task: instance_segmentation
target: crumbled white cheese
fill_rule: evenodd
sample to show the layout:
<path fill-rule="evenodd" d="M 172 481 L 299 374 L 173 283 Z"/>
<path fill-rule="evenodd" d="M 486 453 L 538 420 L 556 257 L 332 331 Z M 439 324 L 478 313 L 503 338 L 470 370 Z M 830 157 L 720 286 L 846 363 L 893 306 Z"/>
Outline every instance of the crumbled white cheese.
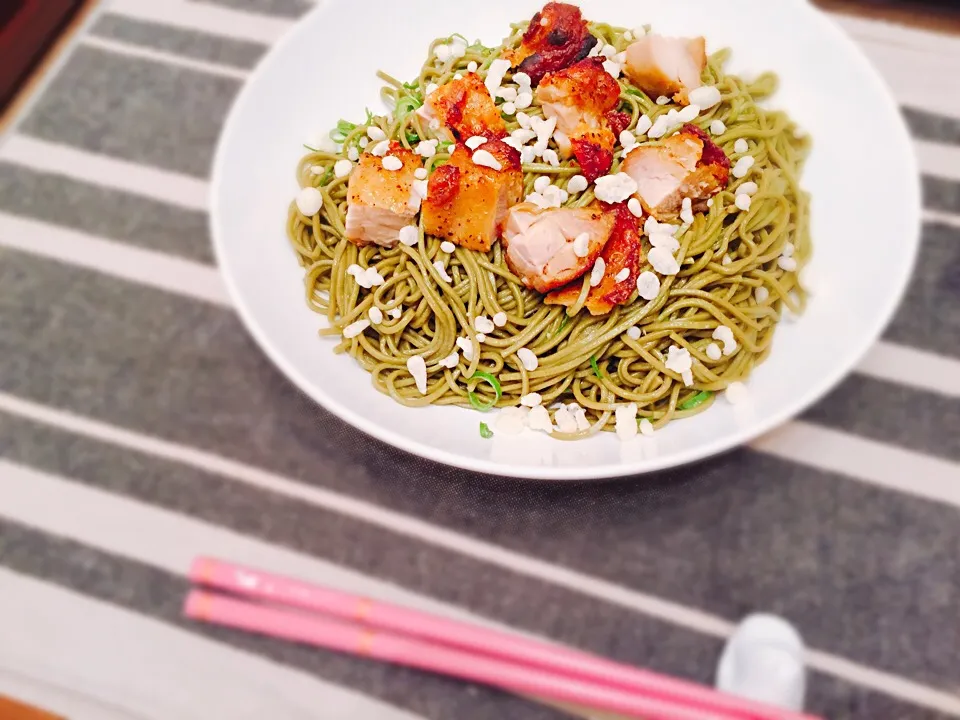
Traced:
<path fill-rule="evenodd" d="M 621 145 L 625 148 L 627 148 L 637 144 L 637 137 L 629 130 L 624 129 L 619 136 L 619 141 Z"/>
<path fill-rule="evenodd" d="M 648 254 L 648 259 L 656 272 L 665 275 L 676 275 L 679 271 L 681 267 L 670 251 L 663 247 L 652 247 Z"/>
<path fill-rule="evenodd" d="M 665 363 L 665 367 L 669 370 L 681 375 L 684 384 L 688 386 L 692 384 L 692 358 L 688 350 L 674 345 L 669 347 L 667 357 Z"/>
<path fill-rule="evenodd" d="M 554 420 L 559 431 L 566 434 L 572 434 L 578 432 L 578 425 L 574 415 L 571 414 L 566 407 L 561 406 L 554 412 Z"/>
<path fill-rule="evenodd" d="M 618 203 L 623 201 L 632 195 L 637 192 L 638 186 L 636 181 L 628 174 L 619 172 L 613 175 L 608 175 L 597 178 L 595 182 L 595 194 L 598 199 L 604 202 L 613 203 Z"/>
<path fill-rule="evenodd" d="M 637 406 L 635 402 L 624 405 L 617 406 L 615 413 L 616 423 L 615 427 L 618 438 L 622 441 L 629 441 L 636 437 L 638 433 L 637 414 Z"/>
<path fill-rule="evenodd" d="M 312 186 L 308 186 L 301 189 L 297 195 L 295 201 L 298 209 L 304 216 L 311 217 L 319 212 L 323 205 L 323 197 L 319 190 Z"/>
<path fill-rule="evenodd" d="M 422 199 L 426 199 L 428 192 L 428 185 L 427 181 L 418 179 L 413 181 L 411 185 L 412 192 L 418 197 Z"/>
<path fill-rule="evenodd" d="M 722 98 L 719 89 L 713 86 L 703 86 L 693 90 L 688 93 L 688 99 L 690 104 L 695 104 L 702 110 L 706 110 L 720 103 Z"/>
<path fill-rule="evenodd" d="M 462 352 L 464 357 L 468 362 L 472 361 L 474 354 L 473 345 L 470 339 L 466 337 L 458 337 L 455 342 Z"/>
<path fill-rule="evenodd" d="M 674 120 L 669 114 L 659 116 L 648 131 L 647 134 L 650 139 L 658 139 L 664 136 L 671 127 L 676 124 Z"/>
<path fill-rule="evenodd" d="M 510 61 L 501 58 L 493 60 L 488 69 L 484 84 L 492 97 L 496 97 L 496 92 L 501 85 L 504 76 L 510 67 Z"/>
<path fill-rule="evenodd" d="M 427 391 L 427 376 L 425 360 L 422 356 L 415 355 L 407 359 L 406 367 L 414 379 L 418 390 L 421 394 L 425 395 Z"/>
<path fill-rule="evenodd" d="M 683 123 L 690 123 L 698 117 L 700 112 L 700 107 L 694 104 L 690 104 L 677 113 L 677 120 Z"/>
<path fill-rule="evenodd" d="M 643 418 L 638 423 L 640 435 L 641 434 L 648 437 L 654 434 L 654 429 L 653 425 L 649 419 Z"/>
<path fill-rule="evenodd" d="M 725 254 L 722 259 L 721 265 L 725 266 L 729 266 L 728 265 L 732 264 L 733 261 L 729 254 Z"/>
<path fill-rule="evenodd" d="M 476 61 L 470 61 L 467 66 L 467 68 L 468 72 L 472 73 L 477 71 L 478 67 L 478 65 Z"/>
<path fill-rule="evenodd" d="M 686 224 L 692 224 L 694 221 L 694 216 L 692 210 L 692 202 L 690 197 L 686 197 L 682 199 L 681 211 L 679 216 L 682 222 Z"/>
<path fill-rule="evenodd" d="M 567 184 L 567 191 L 570 193 L 578 193 L 583 192 L 590 185 L 584 175 L 578 174 L 570 178 Z"/>
<path fill-rule="evenodd" d="M 650 117 L 645 114 L 638 119 L 635 131 L 637 136 L 645 134 L 649 131 L 653 124 L 653 122 Z"/>
<path fill-rule="evenodd" d="M 368 311 L 368 316 L 373 324 L 380 324 L 383 320 L 383 313 L 377 306 L 372 306 Z"/>
<path fill-rule="evenodd" d="M 517 108 L 514 102 L 509 101 L 504 103 L 501 107 L 501 112 L 505 115 L 509 116 L 513 116 L 516 112 Z"/>
<path fill-rule="evenodd" d="M 634 37 L 632 31 L 628 30 L 623 33 L 623 39 L 628 42 L 633 40 Z"/>
<path fill-rule="evenodd" d="M 397 156 L 387 155 L 381 161 L 384 169 L 390 171 L 396 171 L 402 169 L 403 163 Z"/>
<path fill-rule="evenodd" d="M 590 429 L 590 424 L 588 419 L 586 416 L 586 411 L 576 403 L 569 403 L 566 407 L 566 409 L 573 417 L 576 423 L 576 430 L 582 432 Z"/>
<path fill-rule="evenodd" d="M 712 334 L 712 338 L 723 343 L 723 347 L 722 351 L 724 356 L 729 356 L 735 353 L 738 347 L 738 344 L 731 328 L 722 324 L 716 328 Z"/>
<path fill-rule="evenodd" d="M 749 145 L 746 139 L 742 138 L 738 138 L 734 144 L 734 152 L 741 154 L 745 153 L 749 151 Z"/>
<path fill-rule="evenodd" d="M 535 149 L 531 146 L 525 146 L 520 150 L 521 162 L 523 164 L 529 164 L 533 162 L 535 154 Z"/>
<path fill-rule="evenodd" d="M 513 81 L 520 87 L 529 89 L 532 84 L 532 80 L 530 76 L 526 73 L 521 71 L 513 74 Z"/>
<path fill-rule="evenodd" d="M 457 367 L 459 360 L 459 355 L 456 351 L 437 362 L 441 366 L 450 369 Z"/>
<path fill-rule="evenodd" d="M 605 71 L 614 78 L 618 78 L 622 72 L 622 68 L 621 64 L 611 59 L 603 61 L 602 66 Z"/>
<path fill-rule="evenodd" d="M 782 249 L 781 254 L 786 257 L 792 257 L 795 252 L 795 248 L 794 244 L 790 242 L 786 242 Z"/>
<path fill-rule="evenodd" d="M 656 274 L 648 270 L 641 273 L 637 279 L 637 288 L 639 296 L 645 300 L 653 300 L 659 295 L 661 284 L 660 280 Z"/>
<path fill-rule="evenodd" d="M 726 126 L 724 122 L 720 119 L 716 119 L 711 122 L 710 126 L 710 132 L 714 135 L 721 135 L 726 132 Z"/>
<path fill-rule="evenodd" d="M 757 304 L 764 304 L 769 297 L 769 291 L 765 286 L 760 286 L 755 289 L 754 294 Z"/>
<path fill-rule="evenodd" d="M 748 399 L 749 392 L 743 382 L 735 381 L 728 385 L 724 394 L 727 401 L 732 405 L 736 405 Z"/>
<path fill-rule="evenodd" d="M 430 82 L 425 88 L 425 96 L 429 96 L 438 90 L 439 86 L 435 83 Z"/>
<path fill-rule="evenodd" d="M 359 159 L 360 154 L 358 149 L 355 145 L 348 148 L 347 155 L 348 160 L 355 162 Z"/>
<path fill-rule="evenodd" d="M 494 322 L 490 319 L 484 316 L 479 316 L 474 319 L 473 326 L 478 333 L 492 333 L 495 328 Z"/>
<path fill-rule="evenodd" d="M 722 352 L 719 345 L 715 343 L 710 343 L 706 348 L 705 352 L 708 358 L 714 361 L 720 360 L 722 356 Z"/>
<path fill-rule="evenodd" d="M 518 140 L 522 145 L 537 137 L 537 133 L 533 130 L 529 128 L 522 128 L 522 127 L 515 130 L 511 133 L 511 138 Z"/>
<path fill-rule="evenodd" d="M 552 149 L 548 149 L 543 152 L 542 156 L 543 160 L 549 164 L 554 167 L 559 167 L 560 161 L 558 155 L 556 151 Z"/>
<path fill-rule="evenodd" d="M 501 140 L 506 144 L 513 148 L 519 152 L 523 150 L 523 145 L 521 141 L 513 137 L 509 136 Z"/>
<path fill-rule="evenodd" d="M 481 149 L 474 152 L 472 158 L 473 162 L 478 165 L 490 168 L 496 171 L 500 171 L 503 168 L 501 164 L 488 150 Z"/>
<path fill-rule="evenodd" d="M 326 168 L 320 165 L 313 165 L 310 169 L 311 174 L 316 175 L 322 175 L 326 172 Z"/>
<path fill-rule="evenodd" d="M 501 311 L 494 314 L 492 318 L 493 322 L 496 327 L 504 327 L 508 321 L 508 317 L 506 313 Z"/>
<path fill-rule="evenodd" d="M 419 232 L 417 226 L 413 225 L 406 225 L 399 230 L 399 241 L 403 244 L 412 247 L 417 245 L 419 240 Z"/>
<path fill-rule="evenodd" d="M 390 140 L 384 140 L 371 147 L 370 152 L 374 155 L 380 157 L 385 156 L 388 152 L 390 148 Z"/>
<path fill-rule="evenodd" d="M 662 106 L 666 105 L 670 103 L 670 98 L 662 95 L 657 97 L 655 101 L 657 105 Z"/>
<path fill-rule="evenodd" d="M 637 326 L 633 326 L 627 329 L 626 333 L 629 338 L 633 340 L 637 340 L 641 337 L 642 333 L 641 329 Z"/>
<path fill-rule="evenodd" d="M 525 109 L 531 106 L 533 102 L 533 94 L 527 90 L 523 90 L 518 93 L 516 100 L 514 102 L 515 107 L 519 110 Z"/>
<path fill-rule="evenodd" d="M 394 319 L 399 319 L 402 315 L 403 311 L 401 305 L 391 309 L 387 311 L 388 316 Z"/>
<path fill-rule="evenodd" d="M 334 166 L 334 173 L 335 177 L 340 178 L 346 177 L 352 172 L 353 164 L 349 159 L 341 159 L 336 162 Z"/>
<path fill-rule="evenodd" d="M 742 178 L 746 176 L 755 163 L 755 159 L 751 156 L 745 156 L 740 158 L 734 166 L 731 172 L 736 178 Z"/>
<path fill-rule="evenodd" d="M 538 358 L 532 351 L 527 348 L 521 348 L 517 351 L 517 355 L 526 371 L 530 372 L 536 370 L 539 364 Z"/>
<path fill-rule="evenodd" d="M 752 203 L 752 199 L 751 196 L 743 193 L 737 193 L 735 200 L 735 206 L 739 209 L 743 211 L 749 211 Z"/>
<path fill-rule="evenodd" d="M 632 197 L 628 202 L 627 206 L 629 211 L 635 216 L 639 218 L 643 216 L 643 210 L 642 205 L 636 197 Z"/>
<path fill-rule="evenodd" d="M 477 332 L 476 337 L 478 343 L 482 343 L 486 342 L 487 338 L 487 335 L 483 333 L 478 333 Z"/>
<path fill-rule="evenodd" d="M 441 279 L 448 283 L 452 283 L 452 278 L 447 272 L 446 268 L 442 261 L 438 260 L 433 262 L 433 266 L 436 270 L 439 275 L 440 275 Z"/>
<path fill-rule="evenodd" d="M 737 194 L 743 194 L 751 196 L 758 192 L 758 187 L 757 183 L 750 181 L 743 183 L 736 190 Z"/>
<path fill-rule="evenodd" d="M 441 63 L 445 63 L 450 60 L 452 54 L 450 46 L 443 44 L 439 44 L 434 49 L 434 55 Z"/>
<path fill-rule="evenodd" d="M 551 177 L 543 175 L 536 178 L 534 182 L 534 188 L 536 192 L 543 193 L 545 189 L 551 185 Z"/>
<path fill-rule="evenodd" d="M 598 257 L 592 269 L 590 279 L 590 286 L 595 287 L 599 285 L 603 278 L 605 271 L 605 262 L 602 257 Z"/>
<path fill-rule="evenodd" d="M 507 101 L 515 101 L 517 98 L 518 92 L 516 88 L 508 87 L 500 87 L 497 91 L 497 96 Z"/>
<path fill-rule="evenodd" d="M 425 158 L 433 157 L 437 151 L 438 142 L 437 138 L 432 140 L 423 140 L 415 147 L 415 152 Z"/>
<path fill-rule="evenodd" d="M 547 409 L 541 405 L 532 408 L 527 416 L 527 424 L 530 429 L 534 431 L 540 431 L 550 433 L 554 430 L 554 427 Z"/>
<path fill-rule="evenodd" d="M 456 247 L 455 244 L 449 241 L 443 241 L 440 246 L 440 250 L 445 253 L 450 254 L 454 252 Z"/>
<path fill-rule="evenodd" d="M 471 150 L 475 150 L 488 141 L 487 137 L 479 136 L 471 136 L 464 144 Z"/>
<path fill-rule="evenodd" d="M 583 232 L 576 237 L 573 242 L 573 249 L 576 256 L 582 258 L 587 256 L 590 251 L 590 236 L 588 232 Z"/>
<path fill-rule="evenodd" d="M 342 333 L 344 338 L 351 339 L 359 335 L 370 326 L 370 321 L 367 319 L 360 319 L 348 325 L 344 328 Z"/>
<path fill-rule="evenodd" d="M 361 137 L 358 142 L 359 147 L 361 148 L 365 148 L 367 147 L 369 143 L 369 139 L 366 137 Z"/>
<path fill-rule="evenodd" d="M 521 129 L 531 129 L 531 120 L 530 116 L 522 112 L 517 112 L 516 119 Z"/>
<path fill-rule="evenodd" d="M 531 392 L 521 397 L 520 400 L 521 405 L 532 408 L 542 404 L 542 397 L 539 393 Z"/>
<path fill-rule="evenodd" d="M 377 142 L 384 141 L 387 137 L 386 133 L 380 128 L 376 126 L 371 126 L 367 128 L 366 133 L 370 140 Z"/>
<path fill-rule="evenodd" d="M 629 277 L 631 271 L 627 268 L 622 268 L 615 276 L 615 281 L 618 283 L 626 281 Z"/>
<path fill-rule="evenodd" d="M 795 271 L 797 267 L 797 261 L 793 257 L 781 256 L 778 260 L 778 266 L 785 271 L 791 272 Z"/>

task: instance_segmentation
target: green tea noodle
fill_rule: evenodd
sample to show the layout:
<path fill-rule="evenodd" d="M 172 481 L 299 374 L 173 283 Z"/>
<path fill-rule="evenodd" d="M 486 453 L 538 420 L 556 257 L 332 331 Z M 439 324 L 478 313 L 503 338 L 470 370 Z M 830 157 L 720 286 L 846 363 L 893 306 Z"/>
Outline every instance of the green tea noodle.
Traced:
<path fill-rule="evenodd" d="M 418 246 L 358 248 L 344 237 L 348 178 L 336 178 L 332 167 L 365 137 L 367 127 L 375 125 L 409 149 L 423 139 L 439 138 L 416 113 L 429 83 L 441 85 L 476 62 L 480 76 L 505 47 L 518 47 L 526 23 L 521 23 L 500 48 L 469 45 L 464 56 L 441 63 L 432 50 L 453 37 L 435 40 L 417 81 L 404 84 L 384 74 L 383 96 L 395 111 L 358 125 L 340 123 L 341 153 L 309 152 L 297 166 L 300 185 L 314 185 L 323 195 L 323 208 L 313 218 L 304 217 L 292 203 L 288 221 L 288 235 L 305 271 L 306 299 L 311 308 L 329 318 L 330 327 L 319 334 L 341 338 L 335 351 L 348 353 L 371 374 L 375 387 L 404 405 L 517 406 L 522 395 L 540 392 L 543 404 L 576 403 L 585 409 L 592 427 L 576 434 L 552 433 L 567 440 L 614 427 L 613 410 L 625 403 L 636 403 L 639 415 L 657 426 L 704 411 L 731 382 L 744 380 L 769 354 L 775 329 L 784 309 L 799 315 L 807 301 L 797 275 L 811 254 L 807 195 L 799 188 L 799 174 L 810 143 L 785 113 L 761 108 L 757 103 L 776 90 L 777 77 L 767 73 L 750 82 L 722 72 L 727 50 L 710 57 L 703 81 L 720 89 L 722 102 L 700 115 L 693 123 L 706 130 L 714 120 L 722 120 L 727 130 L 715 140 L 735 163 L 734 142 L 746 138 L 756 165 L 744 179 L 730 178 L 729 186 L 713 198 L 711 207 L 678 231 L 680 273 L 663 277 L 658 297 L 648 302 L 637 295 L 605 316 L 593 317 L 583 307 L 589 287 L 589 271 L 577 304 L 570 308 L 545 304 L 543 295 L 525 287 L 508 268 L 499 242 L 487 254 L 458 247 L 449 258 L 440 249 L 441 240 L 420 232 Z M 668 111 L 621 77 L 620 110 L 632 113 L 631 130 L 644 113 L 653 120 Z M 536 177 L 546 174 L 560 188 L 581 170 L 572 157 L 557 167 L 539 162 L 524 165 L 524 193 L 531 193 Z M 670 345 L 686 348 L 693 359 L 693 385 L 688 386 L 664 364 Z M 706 354 L 715 328 L 731 327 L 738 346 L 736 352 L 713 360 Z M 366 291 L 346 272 L 350 264 L 375 268 L 387 282 Z M 504 312 L 509 320 L 478 344 L 472 319 Z M 349 340 L 340 336 L 344 327 L 366 317 L 374 305 L 384 313 L 384 320 Z M 620 52 L 626 48 L 624 29 L 593 23 L 591 33 Z M 405 364 L 413 354 L 426 359 L 429 388 L 421 395 Z M 457 337 L 468 337 L 476 350 L 470 362 L 461 355 L 454 369 L 437 364 L 456 350 Z M 759 186 L 748 212 L 735 207 L 736 187 L 750 180 Z M 536 370 L 526 371 L 516 352 L 526 346 L 540 359 Z M 571 193 L 567 206 L 582 207 L 594 201 L 592 187 L 581 193 Z M 787 272 L 778 265 L 788 243 L 793 245 L 797 269 Z M 437 154 L 424 162 L 428 172 L 448 159 L 443 142 Z M 443 281 L 432 263 L 443 258 L 452 282 Z M 520 127 L 514 116 L 506 117 L 508 132 Z M 476 374 L 479 370 L 496 379 L 500 389 Z M 637 340 L 626 335 L 635 325 L 643 331 Z M 543 115 L 536 102 L 523 112 Z M 617 155 L 610 173 L 616 173 L 621 160 Z M 398 319 L 387 313 L 401 307 Z"/>

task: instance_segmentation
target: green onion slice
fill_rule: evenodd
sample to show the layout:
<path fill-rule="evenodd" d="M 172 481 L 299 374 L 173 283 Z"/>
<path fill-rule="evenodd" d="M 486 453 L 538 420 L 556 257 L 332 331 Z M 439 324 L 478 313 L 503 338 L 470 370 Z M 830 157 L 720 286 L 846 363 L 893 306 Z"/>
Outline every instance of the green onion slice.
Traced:
<path fill-rule="evenodd" d="M 492 438 L 494 434 L 487 424 L 482 421 L 479 425 L 479 431 L 482 438 L 488 439 Z"/>
<path fill-rule="evenodd" d="M 599 367 L 597 360 L 595 356 L 590 356 L 590 363 L 594 373 L 597 377 L 601 379 L 604 377 L 602 372 Z"/>
<path fill-rule="evenodd" d="M 712 397 L 713 393 L 709 391 L 702 391 L 677 406 L 679 410 L 685 411 L 693 409 L 701 405 Z"/>
<path fill-rule="evenodd" d="M 485 412 L 492 408 L 502 398 L 502 389 L 498 380 L 494 376 L 484 371 L 478 370 L 468 379 L 472 380 L 477 379 L 484 381 L 493 388 L 495 395 L 494 400 L 488 403 L 482 403 L 473 391 L 468 391 L 468 398 L 472 406 L 479 411 Z"/>

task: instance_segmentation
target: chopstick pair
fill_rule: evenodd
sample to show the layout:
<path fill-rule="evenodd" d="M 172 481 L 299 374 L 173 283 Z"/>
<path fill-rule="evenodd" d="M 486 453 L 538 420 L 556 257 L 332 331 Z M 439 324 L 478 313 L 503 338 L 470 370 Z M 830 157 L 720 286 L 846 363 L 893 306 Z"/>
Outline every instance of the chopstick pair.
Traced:
<path fill-rule="evenodd" d="M 194 583 L 229 594 L 220 594 L 194 588 L 186 599 L 185 614 L 193 619 L 434 672 L 552 701 L 648 720 L 812 720 L 816 718 L 718 693 L 712 689 L 564 648 L 299 581 L 209 558 L 197 558 L 188 575 Z"/>

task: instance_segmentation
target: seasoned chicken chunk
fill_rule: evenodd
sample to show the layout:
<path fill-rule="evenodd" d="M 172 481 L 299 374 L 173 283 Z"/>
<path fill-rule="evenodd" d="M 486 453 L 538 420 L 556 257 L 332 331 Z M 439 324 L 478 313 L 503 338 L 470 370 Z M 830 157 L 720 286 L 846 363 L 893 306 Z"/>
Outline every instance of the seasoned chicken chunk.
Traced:
<path fill-rule="evenodd" d="M 617 305 L 626 303 L 634 292 L 642 261 L 642 252 L 638 220 L 628 209 L 625 203 L 607 206 L 607 212 L 616 218 L 613 230 L 600 255 L 605 263 L 605 271 L 600 283 L 589 290 L 585 305 L 590 314 L 597 316 L 607 314 Z M 570 307 L 576 303 L 581 291 L 581 284 L 577 282 L 549 293 L 545 300 L 546 304 L 555 304 Z"/>
<path fill-rule="evenodd" d="M 572 151 L 589 182 L 608 172 L 611 167 L 616 136 L 612 128 L 612 121 L 622 129 L 622 117 L 614 112 L 619 102 L 620 86 L 616 79 L 604 70 L 602 59 L 594 57 L 585 59 L 566 69 L 546 74 L 535 92 L 546 118 L 557 118 L 557 129 L 563 134 L 558 141 L 561 150 L 566 156 Z"/>
<path fill-rule="evenodd" d="M 426 233 L 447 239 L 466 248 L 484 252 L 489 250 L 501 232 L 509 207 L 519 202 L 523 192 L 523 179 L 519 154 L 515 149 L 499 140 L 489 140 L 474 151 L 463 145 L 456 146 L 448 163 L 437 168 L 431 175 L 422 207 L 422 218 Z M 481 151 L 488 153 L 500 170 L 475 163 L 472 157 Z"/>
<path fill-rule="evenodd" d="M 413 191 L 416 169 L 422 167 L 421 158 L 397 142 L 392 142 L 386 156 L 380 157 L 367 152 L 361 156 L 348 181 L 348 203 L 345 226 L 345 237 L 360 247 L 373 243 L 387 248 L 396 245 L 400 228 L 413 223 L 418 207 L 418 197 Z M 396 163 L 388 158 L 394 158 L 401 163 L 399 169 L 386 169 Z"/>
<path fill-rule="evenodd" d="M 629 79 L 651 97 L 667 96 L 683 104 L 689 104 L 688 93 L 702 85 L 702 73 L 707 64 L 705 38 L 677 38 L 650 34 L 639 38 L 627 48 L 624 72 Z"/>
<path fill-rule="evenodd" d="M 506 136 L 506 125 L 495 103 L 483 81 L 476 73 L 467 73 L 461 78 L 445 83 L 427 97 L 424 104 L 417 112 L 428 121 L 435 119 L 439 121 L 451 140 L 462 142 L 474 136 L 482 136 L 491 139 L 498 139 Z"/>
<path fill-rule="evenodd" d="M 655 145 L 638 146 L 628 154 L 621 167 L 638 185 L 636 195 L 645 210 L 659 221 L 675 219 L 680 214 L 683 198 L 691 198 L 694 211 L 705 210 L 705 201 L 723 189 L 729 180 L 730 161 L 722 150 L 697 126 L 688 123 L 676 134 Z"/>
<path fill-rule="evenodd" d="M 519 48 L 505 51 L 504 58 L 509 61 L 516 72 L 524 72 L 530 76 L 533 84 L 537 84 L 546 73 L 563 69 L 586 57 L 598 41 L 589 31 L 579 8 L 571 4 L 550 2 L 534 15 L 523 37 Z"/>
<path fill-rule="evenodd" d="M 568 208 L 542 209 L 532 203 L 521 203 L 510 209 L 503 235 L 507 264 L 525 285 L 543 293 L 570 283 L 591 269 L 609 239 L 614 223 L 614 215 L 603 211 L 598 205 L 582 208 Z"/>

